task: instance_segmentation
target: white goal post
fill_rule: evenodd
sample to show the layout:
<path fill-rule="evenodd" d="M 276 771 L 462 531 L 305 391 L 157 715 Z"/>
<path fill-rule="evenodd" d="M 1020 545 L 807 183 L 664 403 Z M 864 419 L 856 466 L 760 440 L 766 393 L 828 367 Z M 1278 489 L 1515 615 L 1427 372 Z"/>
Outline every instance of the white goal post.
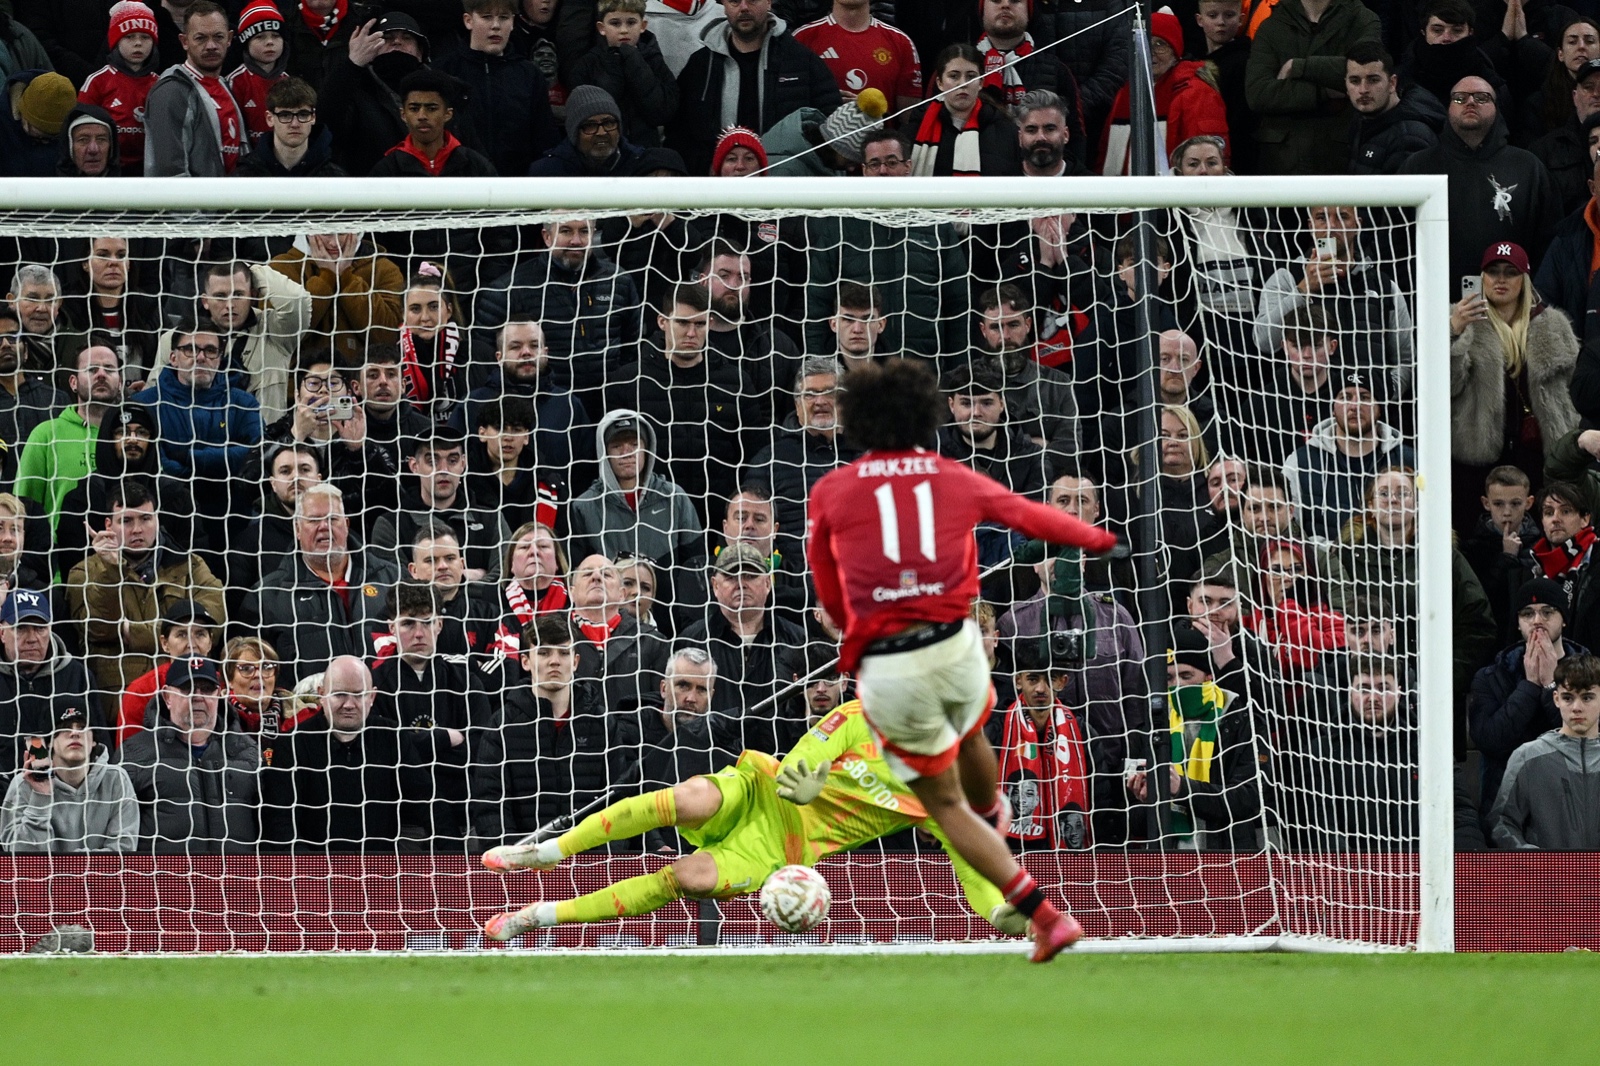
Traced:
<path fill-rule="evenodd" d="M 1029 213 L 1114 213 L 1192 208 L 1301 209 L 1324 204 L 1407 209 L 1410 214 L 1417 510 L 1417 551 L 1415 635 L 1418 803 L 1414 930 L 1403 945 L 1423 952 L 1454 951 L 1451 559 L 1444 547 L 1450 545 L 1449 230 L 1444 176 L 1009 179 L 915 178 L 876 180 L 657 178 L 605 179 L 236 179 L 0 180 L 0 234 L 83 238 L 106 234 L 153 237 L 228 229 L 230 217 L 248 218 L 254 233 L 288 235 L 337 229 L 340 221 L 390 216 L 389 226 L 457 228 L 525 225 L 555 217 L 632 215 L 651 211 L 742 212 L 775 217 L 838 214 L 858 216 L 1026 218 Z M 1172 941 L 1180 950 L 1361 949 L 1362 942 L 1299 927 L 1273 903 L 1271 929 Z M 1161 932 L 1155 930 L 1128 944 L 1159 951 Z M 1268 879 L 1278 878 L 1278 849 L 1267 847 Z M 0 925 L 16 926 L 16 915 L 0 915 Z"/>

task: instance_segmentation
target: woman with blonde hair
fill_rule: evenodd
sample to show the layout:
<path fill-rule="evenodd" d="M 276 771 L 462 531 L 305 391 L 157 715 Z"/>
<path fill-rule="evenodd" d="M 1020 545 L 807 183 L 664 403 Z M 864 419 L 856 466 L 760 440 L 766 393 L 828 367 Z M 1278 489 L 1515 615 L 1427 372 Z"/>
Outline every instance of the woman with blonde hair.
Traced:
<path fill-rule="evenodd" d="M 1537 491 L 1549 446 L 1578 425 L 1579 417 L 1569 394 L 1580 345 L 1567 314 L 1544 303 L 1532 286 L 1527 252 L 1515 242 L 1496 242 L 1483 252 L 1480 294 L 1467 294 L 1452 307 L 1450 364 L 1453 485 L 1457 529 L 1470 530 L 1481 512 L 1477 504 L 1488 471 L 1500 465 L 1513 465 L 1529 474 Z"/>

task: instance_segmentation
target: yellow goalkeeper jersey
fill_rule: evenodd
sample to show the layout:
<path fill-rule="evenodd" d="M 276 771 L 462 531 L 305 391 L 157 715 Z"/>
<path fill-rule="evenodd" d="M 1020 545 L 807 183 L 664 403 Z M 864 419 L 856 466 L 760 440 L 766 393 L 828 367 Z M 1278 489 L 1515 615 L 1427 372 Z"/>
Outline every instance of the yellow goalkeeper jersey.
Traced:
<path fill-rule="evenodd" d="M 764 770 L 774 776 L 779 767 L 803 759 L 813 768 L 826 760 L 832 764 L 824 789 L 812 802 L 798 808 L 807 848 L 816 859 L 853 848 L 912 826 L 920 826 L 934 835 L 948 855 L 969 903 L 977 914 L 985 916 L 1003 900 L 1001 892 L 960 858 L 914 793 L 894 775 L 882 757 L 874 735 L 857 700 L 839 706 L 810 729 L 782 761 L 747 751 L 741 761 L 755 757 L 773 760 Z"/>

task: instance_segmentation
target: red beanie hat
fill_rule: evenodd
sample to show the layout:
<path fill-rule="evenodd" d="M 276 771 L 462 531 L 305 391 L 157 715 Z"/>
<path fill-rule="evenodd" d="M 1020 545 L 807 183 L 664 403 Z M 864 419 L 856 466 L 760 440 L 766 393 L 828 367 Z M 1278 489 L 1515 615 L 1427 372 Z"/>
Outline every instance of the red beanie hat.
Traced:
<path fill-rule="evenodd" d="M 733 126 L 724 131 L 714 150 L 711 171 L 711 176 L 720 176 L 720 171 L 725 158 L 734 147 L 743 147 L 749 149 L 757 156 L 761 169 L 768 167 L 768 157 L 759 136 L 751 129 L 741 126 Z"/>
<path fill-rule="evenodd" d="M 1171 12 L 1164 9 L 1151 15 L 1151 31 L 1153 36 L 1163 39 L 1171 46 L 1176 56 L 1181 58 L 1185 50 L 1184 36 L 1180 20 Z"/>
<path fill-rule="evenodd" d="M 275 32 L 281 35 L 283 31 L 283 19 L 277 7 L 268 0 L 252 0 L 240 15 L 237 31 L 237 36 L 241 45 L 247 45 L 251 38 L 262 32 Z"/>
<path fill-rule="evenodd" d="M 122 0 L 111 8 L 109 13 L 108 48 L 115 50 L 123 36 L 133 33 L 145 33 L 155 40 L 158 36 L 158 29 L 152 9 L 137 0 Z"/>

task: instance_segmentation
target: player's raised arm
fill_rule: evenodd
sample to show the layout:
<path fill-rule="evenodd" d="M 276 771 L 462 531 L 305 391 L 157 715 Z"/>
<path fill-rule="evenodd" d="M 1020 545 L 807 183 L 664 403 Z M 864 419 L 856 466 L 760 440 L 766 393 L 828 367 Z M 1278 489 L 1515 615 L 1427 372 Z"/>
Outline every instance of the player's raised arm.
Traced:
<path fill-rule="evenodd" d="M 1117 543 L 1116 535 L 1042 503 L 1027 500 L 984 475 L 961 468 L 964 474 L 970 473 L 973 494 L 979 501 L 985 520 L 999 523 L 1035 539 L 1085 549 L 1092 552 L 1109 552 Z"/>

